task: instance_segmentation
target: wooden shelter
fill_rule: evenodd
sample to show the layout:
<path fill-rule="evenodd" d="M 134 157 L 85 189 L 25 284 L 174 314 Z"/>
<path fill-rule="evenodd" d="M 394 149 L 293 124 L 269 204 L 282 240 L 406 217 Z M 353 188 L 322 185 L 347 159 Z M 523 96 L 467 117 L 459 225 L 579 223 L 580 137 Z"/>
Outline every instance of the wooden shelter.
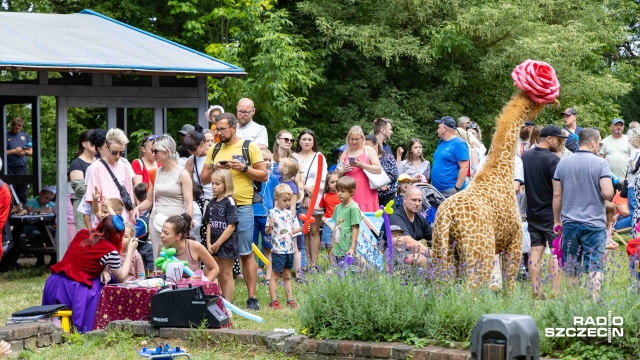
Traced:
<path fill-rule="evenodd" d="M 67 162 L 70 154 L 67 148 L 67 110 L 73 107 L 107 108 L 107 128 L 118 127 L 126 131 L 126 108 L 153 108 L 153 133 L 163 133 L 167 130 L 166 108 L 197 108 L 197 122 L 206 127 L 205 113 L 208 106 L 207 77 L 247 76 L 243 69 L 89 10 L 85 10 L 77 14 L 55 14 L 0 12 L 0 71 L 26 71 L 37 72 L 37 79 L 5 82 L 0 82 L 0 104 L 3 110 L 2 124 L 7 130 L 6 104 L 31 104 L 32 116 L 32 129 L 24 129 L 32 135 L 33 147 L 33 169 L 30 175 L 8 176 L 6 166 L 0 175 L 8 183 L 31 183 L 36 193 L 41 189 L 39 96 L 52 96 L 56 98 L 56 146 L 56 182 L 59 200 L 67 197 Z M 67 232 L 66 215 L 60 215 L 57 222 L 56 243 L 58 260 L 62 258 L 67 248 Z M 6 131 L 0 131 L 0 141 L 3 145 L 3 160 L 6 165 Z M 59 201 L 59 214 L 67 214 L 67 201 Z"/>

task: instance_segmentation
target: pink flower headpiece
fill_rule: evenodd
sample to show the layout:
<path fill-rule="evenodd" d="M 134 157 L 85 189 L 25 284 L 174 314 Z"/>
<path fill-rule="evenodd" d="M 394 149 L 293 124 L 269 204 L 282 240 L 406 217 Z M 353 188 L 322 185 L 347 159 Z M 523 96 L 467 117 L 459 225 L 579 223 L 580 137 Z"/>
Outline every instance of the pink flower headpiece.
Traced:
<path fill-rule="evenodd" d="M 517 87 L 525 92 L 530 99 L 537 103 L 553 103 L 559 95 L 560 85 L 553 67 L 547 63 L 540 61 L 532 60 L 528 59 L 516 67 L 513 71 L 511 75 Z"/>

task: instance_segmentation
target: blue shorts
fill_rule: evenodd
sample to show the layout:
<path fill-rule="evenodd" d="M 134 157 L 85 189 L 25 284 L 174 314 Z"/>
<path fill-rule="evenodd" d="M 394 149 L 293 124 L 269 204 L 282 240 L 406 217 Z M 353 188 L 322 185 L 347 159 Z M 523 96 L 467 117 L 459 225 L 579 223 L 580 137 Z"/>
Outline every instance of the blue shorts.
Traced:
<path fill-rule="evenodd" d="M 254 224 L 253 208 L 252 205 L 243 205 L 238 207 L 238 226 L 237 230 L 239 247 L 239 256 L 246 256 L 252 254 L 253 250 L 252 249 L 253 240 Z"/>
<path fill-rule="evenodd" d="M 574 222 L 570 222 L 562 224 L 562 241 L 563 253 L 565 264 L 565 270 L 570 274 L 576 274 L 580 272 L 603 272 L 604 266 L 604 262 L 605 246 L 607 237 L 605 228 L 594 227 Z"/>
<path fill-rule="evenodd" d="M 260 248 L 260 234 L 262 241 L 262 249 L 272 249 L 272 245 L 270 240 L 270 236 L 266 234 L 265 230 L 267 221 L 267 216 L 255 216 L 254 220 L 253 243 Z"/>
<path fill-rule="evenodd" d="M 321 239 L 321 244 L 331 245 L 332 241 L 332 232 L 328 225 L 326 223 L 323 225 Z"/>
<path fill-rule="evenodd" d="M 294 254 L 272 254 L 272 268 L 273 272 L 281 273 L 285 269 L 292 270 L 294 266 Z"/>

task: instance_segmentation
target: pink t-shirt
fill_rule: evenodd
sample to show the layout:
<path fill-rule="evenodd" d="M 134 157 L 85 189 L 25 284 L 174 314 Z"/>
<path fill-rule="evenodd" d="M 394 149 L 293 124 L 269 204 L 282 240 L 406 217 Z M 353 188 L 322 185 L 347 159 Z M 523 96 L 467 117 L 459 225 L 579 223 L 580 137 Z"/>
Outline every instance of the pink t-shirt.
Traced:
<path fill-rule="evenodd" d="M 121 199 L 120 193 L 109 172 L 101 161 L 96 161 L 88 168 L 85 177 L 87 190 L 83 199 L 87 203 L 91 204 L 93 200 L 94 187 L 98 188 L 104 198 L 116 198 Z M 118 161 L 115 165 L 107 164 L 120 183 L 130 195 L 133 200 L 133 187 L 132 178 L 135 176 L 130 165 L 122 161 Z M 130 213 L 125 207 L 122 215 L 125 222 L 129 222 Z M 91 225 L 95 227 L 98 223 L 97 218 L 94 218 Z"/>

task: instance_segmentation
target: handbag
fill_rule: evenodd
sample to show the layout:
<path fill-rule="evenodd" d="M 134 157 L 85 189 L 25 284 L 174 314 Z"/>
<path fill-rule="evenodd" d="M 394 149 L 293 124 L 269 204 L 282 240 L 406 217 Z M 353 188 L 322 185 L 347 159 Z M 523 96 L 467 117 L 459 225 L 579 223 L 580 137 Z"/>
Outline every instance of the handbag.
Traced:
<path fill-rule="evenodd" d="M 197 160 L 195 156 L 194 157 L 194 171 L 196 175 L 198 181 L 193 183 L 194 190 L 197 190 L 201 195 L 201 197 L 204 197 L 203 185 L 202 185 L 198 169 L 197 168 Z M 193 199 L 196 200 L 198 199 Z"/>
<path fill-rule="evenodd" d="M 110 168 L 104 160 L 105 159 L 100 159 L 101 163 L 105 166 L 112 178 L 119 191 L 122 200 L 125 207 L 128 211 L 132 211 L 134 207 L 133 204 L 132 200 L 129 194 L 126 190 L 119 182 L 113 173 Z"/>
<path fill-rule="evenodd" d="M 628 183 L 627 174 L 625 174 L 625 178 L 624 179 L 620 184 L 620 197 L 623 198 L 628 198 Z"/>
<path fill-rule="evenodd" d="M 383 169 L 380 174 L 375 174 L 363 169 L 363 170 L 365 174 L 369 180 L 370 188 L 373 189 L 378 189 L 384 186 L 389 184 L 391 181 L 389 177 Z"/>

